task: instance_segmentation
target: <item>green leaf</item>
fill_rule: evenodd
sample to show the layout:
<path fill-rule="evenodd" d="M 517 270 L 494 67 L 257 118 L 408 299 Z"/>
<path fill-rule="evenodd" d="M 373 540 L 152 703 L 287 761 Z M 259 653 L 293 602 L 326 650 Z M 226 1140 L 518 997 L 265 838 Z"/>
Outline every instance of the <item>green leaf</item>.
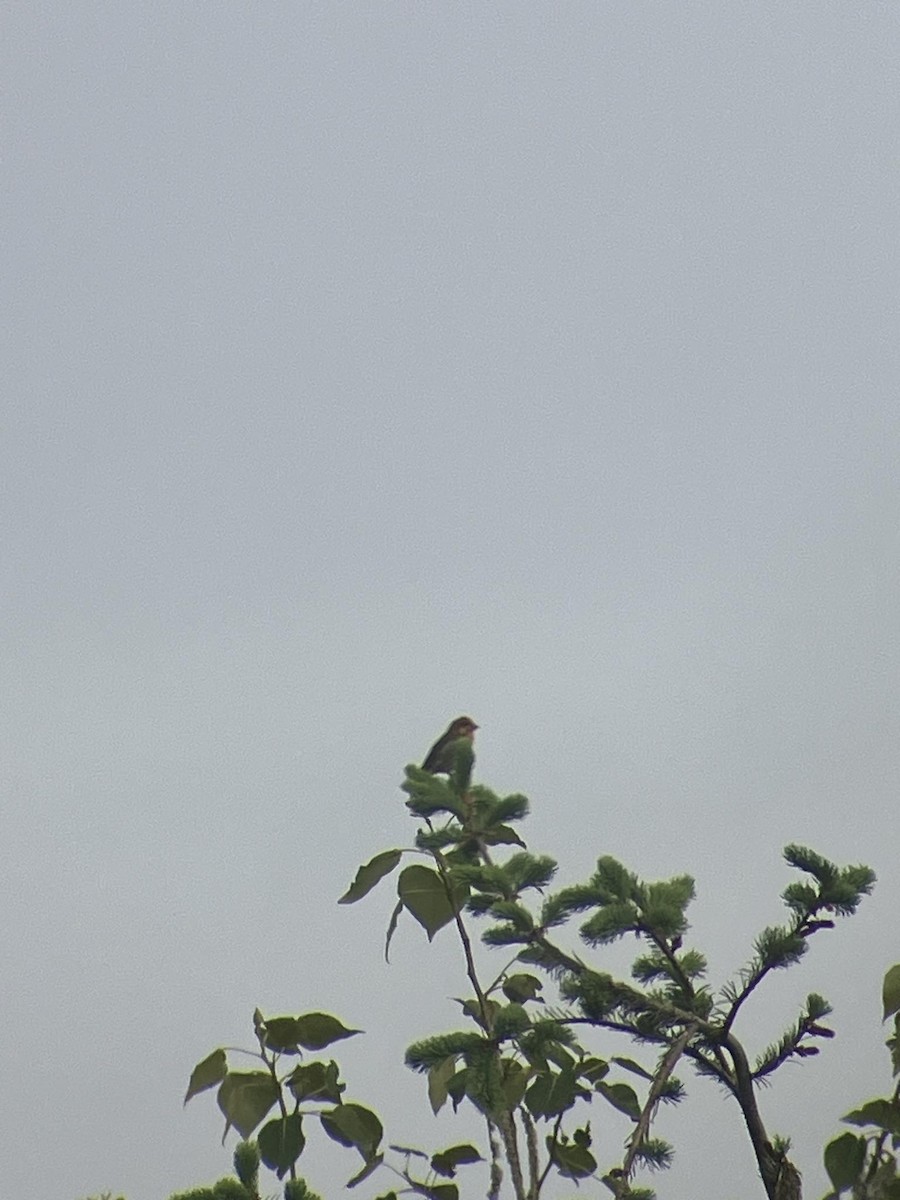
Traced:
<path fill-rule="evenodd" d="M 382 878 L 391 873 L 399 863 L 403 852 L 397 848 L 380 853 L 359 868 L 354 880 L 347 890 L 338 901 L 339 904 L 351 904 L 362 898 L 372 890 Z"/>
<path fill-rule="evenodd" d="M 511 1111 L 518 1107 L 524 1096 L 527 1085 L 531 1077 L 530 1071 L 520 1063 L 513 1059 L 505 1058 L 500 1061 L 502 1084 L 507 1109 Z"/>
<path fill-rule="evenodd" d="M 848 1132 L 839 1136 L 827 1145 L 824 1152 L 824 1164 L 833 1188 L 839 1192 L 851 1187 L 858 1179 L 864 1163 L 866 1147 L 866 1139 Z"/>
<path fill-rule="evenodd" d="M 215 1086 L 223 1080 L 227 1072 L 226 1052 L 222 1049 L 217 1049 L 195 1067 L 191 1075 L 188 1088 L 183 1103 L 187 1103 L 189 1099 L 203 1091 Z"/>
<path fill-rule="evenodd" d="M 404 906 L 402 900 L 399 900 L 392 913 L 386 934 L 384 951 L 385 961 L 389 962 L 389 954 L 390 944 L 397 928 L 398 920 Z"/>
<path fill-rule="evenodd" d="M 858 1126 L 872 1125 L 900 1137 L 900 1105 L 885 1099 L 876 1099 L 867 1103 L 860 1108 L 849 1113 L 842 1118 L 843 1122 Z"/>
<path fill-rule="evenodd" d="M 604 1060 L 594 1057 L 588 1057 L 578 1064 L 577 1072 L 579 1076 L 593 1087 L 609 1073 L 609 1064 Z"/>
<path fill-rule="evenodd" d="M 430 1200 L 458 1200 L 458 1189 L 455 1184 L 436 1184 L 428 1188 L 426 1194 Z"/>
<path fill-rule="evenodd" d="M 226 1135 L 229 1127 L 233 1125 L 244 1138 L 248 1138 L 278 1099 L 280 1087 L 268 1072 L 253 1071 L 249 1072 L 229 1072 L 220 1086 L 217 1097 L 219 1107 L 226 1119 Z"/>
<path fill-rule="evenodd" d="M 430 942 L 439 930 L 454 919 L 455 914 L 463 905 L 468 889 L 461 886 L 454 888 L 456 910 L 449 899 L 445 885 L 440 875 L 429 867 L 414 864 L 402 870 L 398 883 L 398 893 L 405 907 L 425 930 Z"/>
<path fill-rule="evenodd" d="M 337 1041 L 351 1037 L 362 1032 L 361 1030 L 347 1028 L 336 1018 L 327 1013 L 315 1012 L 296 1017 L 297 1042 L 306 1049 L 318 1051 Z"/>
<path fill-rule="evenodd" d="M 437 1153 L 431 1158 L 431 1167 L 437 1173 L 451 1179 L 455 1174 L 456 1168 L 460 1165 L 482 1161 L 481 1154 L 470 1144 L 460 1144 Z"/>
<path fill-rule="evenodd" d="M 573 1143 L 561 1143 L 548 1136 L 547 1145 L 550 1157 L 559 1172 L 563 1177 L 577 1180 L 591 1175 L 598 1169 L 596 1160 L 586 1147 Z"/>
<path fill-rule="evenodd" d="M 574 1103 L 576 1091 L 576 1081 L 574 1072 L 570 1070 L 555 1072 L 547 1070 L 537 1077 L 527 1090 L 525 1100 L 528 1110 L 536 1117 L 553 1117 L 571 1108 Z"/>
<path fill-rule="evenodd" d="M 299 1053 L 299 1036 L 296 1017 L 283 1016 L 264 1019 L 261 1032 L 264 1045 L 269 1049 L 282 1053 Z"/>
<path fill-rule="evenodd" d="M 614 1056 L 609 1060 L 615 1063 L 634 1074 L 648 1081 L 652 1081 L 653 1075 L 634 1060 L 626 1057 L 618 1056 Z"/>
<path fill-rule="evenodd" d="M 889 969 L 885 976 L 883 986 L 883 1020 L 897 1013 L 900 1012 L 900 964 L 896 964 Z"/>
<path fill-rule="evenodd" d="M 297 1065 L 285 1082 L 297 1101 L 312 1100 L 325 1101 L 338 1104 L 345 1087 L 339 1080 L 339 1067 L 333 1060 L 328 1063 L 318 1061 Z"/>
<path fill-rule="evenodd" d="M 435 1115 L 440 1111 L 446 1101 L 448 1094 L 448 1084 L 456 1072 L 456 1056 L 449 1056 L 441 1062 L 435 1064 L 429 1069 L 427 1083 L 429 1100 L 432 1110 Z"/>
<path fill-rule="evenodd" d="M 305 1139 L 302 1130 L 302 1119 L 298 1112 L 269 1121 L 260 1131 L 257 1140 L 260 1156 L 264 1164 L 276 1173 L 280 1180 L 294 1164 L 304 1149 Z"/>
<path fill-rule="evenodd" d="M 383 1135 L 383 1128 L 379 1119 L 374 1112 L 358 1104 L 349 1103 L 340 1105 L 329 1111 L 320 1114 L 320 1120 L 323 1128 L 330 1138 L 347 1147 L 355 1147 L 367 1162 L 374 1158 Z"/>
<path fill-rule="evenodd" d="M 508 845 L 512 844 L 524 848 L 526 844 L 510 826 L 503 824 L 499 824 L 485 831 L 482 836 L 485 843 L 491 845 Z"/>
<path fill-rule="evenodd" d="M 501 986 L 504 994 L 510 1001 L 524 1003 L 531 1000 L 540 999 L 538 995 L 543 985 L 541 981 L 533 975 L 525 973 L 517 973 L 507 977 Z"/>
<path fill-rule="evenodd" d="M 596 1086 L 597 1092 L 605 1097 L 611 1105 L 631 1118 L 636 1121 L 640 1118 L 641 1109 L 635 1092 L 629 1085 L 622 1083 L 607 1084 L 601 1081 Z"/>

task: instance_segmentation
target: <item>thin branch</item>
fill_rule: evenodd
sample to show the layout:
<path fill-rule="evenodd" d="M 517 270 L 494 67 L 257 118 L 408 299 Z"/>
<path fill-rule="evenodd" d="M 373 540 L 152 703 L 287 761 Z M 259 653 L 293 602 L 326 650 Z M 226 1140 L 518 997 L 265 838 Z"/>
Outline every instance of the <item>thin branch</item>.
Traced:
<path fill-rule="evenodd" d="M 663 1089 L 678 1061 L 687 1047 L 688 1043 L 697 1031 L 696 1026 L 692 1026 L 682 1032 L 671 1045 L 662 1060 L 654 1076 L 647 1099 L 635 1128 L 629 1140 L 628 1147 L 622 1166 L 622 1177 L 627 1185 L 633 1171 L 635 1159 L 649 1134 L 651 1123 Z"/>

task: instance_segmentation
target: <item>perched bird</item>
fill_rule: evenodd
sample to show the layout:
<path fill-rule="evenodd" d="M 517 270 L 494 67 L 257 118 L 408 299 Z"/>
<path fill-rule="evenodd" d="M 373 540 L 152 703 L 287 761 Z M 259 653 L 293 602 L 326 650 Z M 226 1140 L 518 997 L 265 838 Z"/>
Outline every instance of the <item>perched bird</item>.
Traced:
<path fill-rule="evenodd" d="M 421 768 L 434 774 L 451 774 L 455 764 L 455 744 L 463 738 L 471 742 L 478 726 L 470 717 L 462 716 L 455 719 L 430 749 Z"/>

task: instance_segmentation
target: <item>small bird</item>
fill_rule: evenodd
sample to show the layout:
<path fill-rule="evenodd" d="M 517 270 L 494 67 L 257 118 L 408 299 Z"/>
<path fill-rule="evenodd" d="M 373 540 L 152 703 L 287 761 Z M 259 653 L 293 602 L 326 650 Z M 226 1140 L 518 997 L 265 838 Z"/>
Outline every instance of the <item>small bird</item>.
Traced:
<path fill-rule="evenodd" d="M 462 739 L 472 741 L 479 726 L 468 716 L 461 716 L 452 721 L 447 729 L 430 749 L 422 765 L 423 770 L 436 774 L 451 774 L 455 764 L 455 744 Z"/>

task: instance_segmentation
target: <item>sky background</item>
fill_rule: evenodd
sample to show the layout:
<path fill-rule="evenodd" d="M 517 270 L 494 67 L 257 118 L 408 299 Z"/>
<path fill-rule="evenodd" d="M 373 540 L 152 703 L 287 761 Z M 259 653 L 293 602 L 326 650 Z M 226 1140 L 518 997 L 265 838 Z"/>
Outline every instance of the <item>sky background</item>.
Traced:
<path fill-rule="evenodd" d="M 401 1054 L 409 1041 L 461 1024 L 451 998 L 465 991 L 457 946 L 402 922 L 389 967 L 381 959 L 391 885 L 351 909 L 334 906 L 360 862 L 414 834 L 397 784 L 451 717 L 467 711 L 479 722 L 477 774 L 489 787 L 530 795 L 529 846 L 560 859 L 560 883 L 578 882 L 608 852 L 648 879 L 688 872 L 698 880 L 691 941 L 708 954 L 715 984 L 739 968 L 758 929 L 781 919 L 787 841 L 876 869 L 880 883 L 857 917 L 815 940 L 805 964 L 770 981 L 740 1022 L 752 1053 L 777 1038 L 812 989 L 833 1001 L 838 1036 L 817 1059 L 784 1069 L 761 1098 L 770 1130 L 791 1135 L 809 1198 L 826 1190 L 820 1152 L 846 1110 L 890 1086 L 880 1018 L 881 975 L 900 955 L 898 480 L 899 11 L 894 3 L 773 2 L 173 3 L 14 0 L 4 19 L 4 345 L 0 879 L 0 1104 L 3 1196 L 69 1200 L 106 1189 L 147 1200 L 218 1178 L 231 1164 L 212 1093 L 180 1107 L 191 1067 L 218 1045 L 250 1045 L 252 1012 L 332 1011 L 368 1034 L 336 1048 L 353 1096 L 380 1109 L 391 1139 L 437 1148 L 480 1134 L 477 1122 L 434 1120 Z M 661 1200 L 754 1200 L 763 1194 L 736 1108 L 685 1069 L 690 1099 L 659 1122 L 678 1152 L 674 1170 L 656 1180 Z M 313 1130 L 302 1172 L 331 1197 L 357 1164 Z M 595 1144 L 604 1167 L 619 1160 L 625 1129 L 594 1108 Z M 387 1175 L 362 1187 L 372 1197 L 392 1186 Z"/>

